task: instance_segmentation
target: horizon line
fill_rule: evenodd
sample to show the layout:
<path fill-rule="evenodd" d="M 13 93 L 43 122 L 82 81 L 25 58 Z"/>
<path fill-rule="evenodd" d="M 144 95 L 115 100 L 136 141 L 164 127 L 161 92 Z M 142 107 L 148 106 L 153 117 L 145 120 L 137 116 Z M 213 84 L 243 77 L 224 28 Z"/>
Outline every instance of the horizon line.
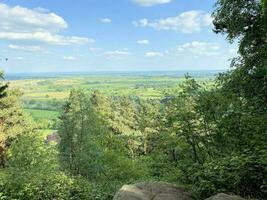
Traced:
<path fill-rule="evenodd" d="M 2 71 L 6 74 L 4 75 L 11 74 L 41 74 L 54 73 L 58 73 L 62 74 L 67 73 L 67 74 L 90 73 L 150 73 L 148 72 L 152 73 L 177 72 L 215 72 L 223 71 L 227 71 L 230 69 L 201 69 L 197 70 L 129 70 L 125 70 L 103 71 L 34 71 L 22 72 L 24 71 L 18 72 L 10 72 Z"/>

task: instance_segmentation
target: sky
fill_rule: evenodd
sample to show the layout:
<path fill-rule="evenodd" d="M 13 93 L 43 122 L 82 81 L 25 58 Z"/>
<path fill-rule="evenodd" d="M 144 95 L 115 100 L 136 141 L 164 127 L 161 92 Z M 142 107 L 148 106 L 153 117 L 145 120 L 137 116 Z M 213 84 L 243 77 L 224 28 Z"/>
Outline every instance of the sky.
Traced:
<path fill-rule="evenodd" d="M 225 36 L 213 34 L 211 14 L 215 7 L 215 0 L 55 0 L 0 0 L 0 68 L 7 72 L 80 72 L 85 71 L 89 72 L 104 71 L 182 71 L 205 70 L 224 70 L 229 68 L 229 60 L 236 55 L 236 45 L 227 43 Z M 4 58 L 8 58 L 7 63 Z"/>

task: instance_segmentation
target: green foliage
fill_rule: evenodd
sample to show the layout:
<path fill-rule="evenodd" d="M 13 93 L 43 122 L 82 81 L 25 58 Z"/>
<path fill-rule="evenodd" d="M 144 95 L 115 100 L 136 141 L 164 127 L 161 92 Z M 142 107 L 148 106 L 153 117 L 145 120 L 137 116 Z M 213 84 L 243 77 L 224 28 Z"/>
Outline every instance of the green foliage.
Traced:
<path fill-rule="evenodd" d="M 32 122 L 28 116 L 24 113 L 20 105 L 18 100 L 21 94 L 18 90 L 8 90 L 6 96 L 2 98 L 0 98 L 0 122 L 1 120 L 0 129 L 0 165 L 1 167 L 5 167 L 6 163 L 6 153 L 9 147 L 12 143 L 18 136 L 22 135 L 27 132 L 32 130 L 34 126 Z"/>
<path fill-rule="evenodd" d="M 259 114 L 254 107 L 247 107 L 247 102 L 232 91 L 226 91 L 221 87 L 215 87 L 210 91 L 198 85 L 188 76 L 186 82 L 180 86 L 180 91 L 175 95 L 167 95 L 165 101 L 162 131 L 161 137 L 156 138 L 158 145 L 154 148 L 155 155 L 159 152 L 165 152 L 161 156 L 168 163 L 168 167 L 175 166 L 177 170 L 173 170 L 172 174 L 177 176 L 178 181 L 190 186 L 195 193 L 197 198 L 205 198 L 219 192 L 230 192 L 249 197 L 256 197 L 262 199 L 266 199 L 266 166 L 267 162 L 266 157 L 266 145 L 267 137 L 266 133 L 267 127 L 263 122 L 266 121 L 266 113 L 262 112 Z M 161 157 L 157 157 L 153 160 L 156 160 Z"/>
<path fill-rule="evenodd" d="M 207 198 L 210 194 L 214 194 L 220 192 L 228 192 L 230 191 L 239 195 L 254 198 L 252 197 L 257 197 L 261 199 L 265 199 L 267 194 L 266 187 L 267 173 L 266 152 L 262 155 L 256 154 L 257 152 L 248 152 L 241 155 L 230 155 L 224 158 L 216 159 L 206 163 L 202 166 L 197 166 L 189 168 L 189 173 L 190 181 L 195 184 L 192 186 L 194 192 L 198 194 L 202 198 Z"/>
<path fill-rule="evenodd" d="M 190 185 L 199 198 L 204 198 L 218 192 L 232 192 L 242 196 L 267 199 L 266 188 L 266 155 L 267 127 L 265 121 L 267 120 L 266 99 L 267 56 L 266 52 L 267 46 L 266 1 L 228 0 L 218 0 L 217 7 L 213 15 L 214 17 L 215 32 L 226 34 L 231 43 L 237 38 L 239 42 L 239 57 L 233 60 L 232 65 L 234 69 L 217 77 L 217 85 L 210 90 L 194 87 L 194 81 L 187 81 L 178 95 L 174 95 L 167 101 L 165 126 L 166 134 L 176 134 L 178 140 L 178 151 L 172 147 L 179 162 L 177 166 L 182 173 L 181 180 Z M 191 152 L 185 156 L 179 156 L 179 150 Z"/>
<path fill-rule="evenodd" d="M 266 39 L 267 35 L 266 16 L 267 10 L 265 1 L 249 0 L 240 0 L 236 1 L 230 0 L 218 0 L 217 8 L 213 15 L 215 18 L 214 23 L 216 32 L 226 34 L 231 41 L 237 38 L 239 45 L 239 50 L 240 56 L 234 59 L 232 65 L 234 68 L 233 70 L 220 76 L 218 80 L 222 83 L 223 89 L 227 92 L 233 92 L 248 100 L 248 106 L 258 106 L 258 108 L 265 104 L 267 91 L 266 87 L 267 67 L 267 44 Z M 265 105 L 263 109 L 266 109 Z"/>
<path fill-rule="evenodd" d="M 13 142 L 8 151 L 8 165 L 10 169 L 21 171 L 27 171 L 28 169 L 33 170 L 38 169 L 38 171 L 42 170 L 47 171 L 45 170 L 51 171 L 56 168 L 56 154 L 55 147 L 53 146 L 45 146 L 44 143 L 42 135 L 36 135 L 32 133 L 27 133 L 29 134 L 21 135 Z"/>
<path fill-rule="evenodd" d="M 0 191 L 2 199 L 19 199 L 23 200 L 32 199 L 73 199 L 91 199 L 90 193 L 91 189 L 90 184 L 82 178 L 69 176 L 59 171 L 57 161 L 57 153 L 54 146 L 45 146 L 44 143 L 43 138 L 37 135 L 32 134 L 28 134 L 19 137 L 17 141 L 12 143 L 11 147 L 9 148 L 8 161 L 8 170 L 2 171 L 0 179 Z"/>
<path fill-rule="evenodd" d="M 1 179 L 0 191 L 2 199 L 19 199 L 24 200 L 33 199 L 35 200 L 40 199 L 55 200 L 53 199 L 64 200 L 71 200 L 89 199 L 87 200 L 94 199 L 90 196 L 91 194 L 91 188 L 89 183 L 81 178 L 77 177 L 71 177 L 66 175 L 61 172 L 46 173 L 42 172 L 37 173 L 29 171 L 26 171 L 22 173 L 18 173 L 10 175 L 8 174 L 4 181 Z"/>
<path fill-rule="evenodd" d="M 267 199 L 267 151 L 266 147 L 267 137 L 267 62 L 267 0 L 218 0 L 214 14 L 214 32 L 225 34 L 230 42 L 239 41 L 239 56 L 233 60 L 231 71 L 219 75 L 214 85 L 202 83 L 187 75 L 182 83 L 176 88 L 178 81 L 165 77 L 146 78 L 142 77 L 117 77 L 109 80 L 105 77 L 95 77 L 64 81 L 64 79 L 57 80 L 54 86 L 52 80 L 39 80 L 35 83 L 47 92 L 36 91 L 24 100 L 29 108 L 56 110 L 62 105 L 62 101 L 67 95 L 66 91 L 79 83 L 88 90 L 72 90 L 60 116 L 59 133 L 61 140 L 58 146 L 45 145 L 42 137 L 32 134 L 33 130 L 31 124 L 21 109 L 17 100 L 20 94 L 14 90 L 8 91 L 4 96 L 5 88 L 0 88 L 0 163 L 5 169 L 0 172 L 0 198 L 5 199 L 86 199 L 109 200 L 122 185 L 143 180 L 156 180 L 174 182 L 185 186 L 193 191 L 197 199 L 203 199 L 219 192 L 233 193 L 250 198 Z M 41 122 L 39 128 L 52 128 L 47 123 Z M 56 96 L 62 100 L 54 99 L 45 105 L 45 101 Z"/>
<path fill-rule="evenodd" d="M 59 149 L 63 169 L 64 169 L 75 175 L 81 175 L 91 182 L 98 188 L 103 188 L 93 194 L 96 199 L 110 199 L 119 188 L 124 184 L 141 178 L 142 177 L 146 176 L 146 169 L 142 169 L 140 163 L 127 157 L 127 151 L 123 143 L 118 136 L 112 134 L 105 125 L 96 109 L 92 107 L 92 100 L 96 99 L 80 90 L 73 90 L 70 95 L 70 97 L 65 106 L 61 117 L 61 121 L 59 133 L 61 138 Z M 95 105 L 97 101 L 93 101 Z"/>

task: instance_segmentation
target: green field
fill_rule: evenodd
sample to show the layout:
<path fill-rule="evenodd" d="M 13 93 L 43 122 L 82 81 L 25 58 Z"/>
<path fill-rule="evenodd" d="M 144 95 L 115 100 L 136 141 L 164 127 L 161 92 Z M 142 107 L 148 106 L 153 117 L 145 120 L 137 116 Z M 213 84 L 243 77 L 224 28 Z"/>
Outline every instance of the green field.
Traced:
<path fill-rule="evenodd" d="M 72 75 L 74 76 L 44 77 L 32 77 L 15 80 L 11 80 L 10 83 L 11 88 L 16 88 L 23 91 L 22 101 L 25 109 L 28 113 L 30 113 L 35 120 L 47 119 L 52 120 L 56 118 L 62 106 L 69 95 L 71 90 L 77 88 L 81 88 L 89 92 L 97 90 L 108 96 L 137 96 L 141 98 L 160 98 L 168 91 L 177 88 L 184 80 L 184 76 L 166 75 L 110 75 L 78 76 Z M 195 79 L 200 83 L 205 83 L 209 86 L 214 78 L 214 76 L 200 76 Z"/>
<path fill-rule="evenodd" d="M 26 107 L 25 111 L 30 114 L 33 118 L 35 120 L 48 119 L 52 119 L 50 120 L 57 118 L 58 116 L 58 112 L 56 111 L 43 110 L 37 109 L 27 109 Z"/>

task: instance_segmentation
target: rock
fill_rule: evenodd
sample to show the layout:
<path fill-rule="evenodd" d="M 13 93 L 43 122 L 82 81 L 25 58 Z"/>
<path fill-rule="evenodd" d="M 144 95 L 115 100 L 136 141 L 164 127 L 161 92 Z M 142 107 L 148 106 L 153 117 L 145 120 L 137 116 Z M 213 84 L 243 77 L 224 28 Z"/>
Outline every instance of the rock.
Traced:
<path fill-rule="evenodd" d="M 205 200 L 246 200 L 244 199 L 239 196 L 233 195 L 229 195 L 222 193 L 220 193 L 207 199 Z"/>
<path fill-rule="evenodd" d="M 53 134 L 47 135 L 45 142 L 47 144 L 49 144 L 53 142 L 57 144 L 60 142 L 60 138 L 58 133 L 59 132 L 55 131 L 52 133 Z"/>
<path fill-rule="evenodd" d="M 185 190 L 164 182 L 142 182 L 144 183 L 140 183 L 132 185 L 124 185 L 116 194 L 113 199 L 114 200 L 192 200 L 192 199 L 189 193 Z"/>

